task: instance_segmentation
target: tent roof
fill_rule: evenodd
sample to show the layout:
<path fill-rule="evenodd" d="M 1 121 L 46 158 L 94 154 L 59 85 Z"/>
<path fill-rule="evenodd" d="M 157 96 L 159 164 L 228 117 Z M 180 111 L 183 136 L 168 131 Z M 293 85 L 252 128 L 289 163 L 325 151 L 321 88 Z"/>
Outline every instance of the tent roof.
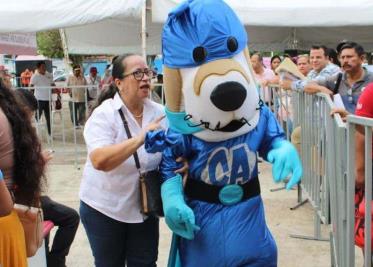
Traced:
<path fill-rule="evenodd" d="M 145 0 L 96 0 L 92 1 L 82 0 L 72 0 L 68 1 L 64 0 L 35 0 L 31 1 L 27 0 L 19 0 L 15 1 L 9 1 L 1 3 L 0 18 L 0 32 L 32 32 L 63 28 L 92 23 L 110 18 L 125 18 L 130 17 L 141 18 L 141 8 Z"/>
<path fill-rule="evenodd" d="M 346 26 L 369 25 L 373 25 L 373 18 L 372 14 L 373 6 L 373 2 L 368 0 L 315 0 L 311 1 L 301 0 L 285 0 L 281 1 L 275 0 L 252 0 L 248 1 L 236 0 L 225 0 L 237 13 L 241 20 L 245 25 L 256 26 L 289 27 L 325 27 Z M 153 22 L 165 22 L 168 12 L 179 3 L 183 2 L 183 0 L 152 0 Z"/>
<path fill-rule="evenodd" d="M 363 45 L 366 50 L 373 51 L 373 18 L 372 14 L 373 6 L 373 1 L 365 0 L 329 0 L 301 1 L 289 0 L 285 1 L 271 0 L 253 0 L 249 1 L 235 0 L 226 0 L 238 14 L 244 24 L 249 35 L 249 48 L 261 51 L 282 51 L 286 49 L 295 49 L 308 50 L 312 44 L 323 44 L 330 47 L 334 47 L 342 40 L 346 39 L 355 41 Z M 117 54 L 126 52 L 141 53 L 141 22 L 139 18 L 128 18 L 124 20 L 114 19 L 95 23 L 95 24 L 66 29 L 69 51 L 70 53 L 103 54 Z M 152 11 L 147 18 L 147 54 L 157 54 L 161 52 L 161 35 L 163 23 L 167 18 L 168 12 L 183 0 L 151 0 Z"/>
<path fill-rule="evenodd" d="M 366 50 L 373 51 L 373 18 L 372 14 L 373 6 L 373 1 L 367 0 L 316 0 L 312 1 L 300 0 L 252 0 L 248 1 L 236 0 L 225 0 L 236 12 L 246 26 L 249 36 L 249 45 L 251 49 L 280 51 L 286 49 L 308 49 L 313 43 L 324 44 L 333 48 L 340 41 L 344 39 L 353 40 L 363 45 Z M 77 54 L 100 54 L 141 53 L 141 8 L 145 0 L 97 0 L 93 1 L 79 0 L 66 1 L 62 0 L 49 1 L 45 0 L 34 0 L 31 6 L 29 0 L 19 0 L 3 3 L 0 12 L 0 32 L 25 32 L 52 29 L 65 28 L 69 52 Z M 147 54 L 156 54 L 161 52 L 161 36 L 162 26 L 169 11 L 183 0 L 147 0 L 153 7 L 147 18 Z"/>

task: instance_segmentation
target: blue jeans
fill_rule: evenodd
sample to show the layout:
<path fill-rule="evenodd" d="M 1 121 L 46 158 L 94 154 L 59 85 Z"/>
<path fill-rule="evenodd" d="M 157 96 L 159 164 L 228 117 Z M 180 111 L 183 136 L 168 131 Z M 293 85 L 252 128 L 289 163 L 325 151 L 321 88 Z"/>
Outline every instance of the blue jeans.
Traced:
<path fill-rule="evenodd" d="M 81 219 L 87 234 L 95 261 L 95 267 L 155 267 L 158 254 L 159 230 L 159 218 L 150 217 L 142 223 L 126 223 L 115 220 L 99 212 L 81 201 L 80 206 L 80 211 Z"/>

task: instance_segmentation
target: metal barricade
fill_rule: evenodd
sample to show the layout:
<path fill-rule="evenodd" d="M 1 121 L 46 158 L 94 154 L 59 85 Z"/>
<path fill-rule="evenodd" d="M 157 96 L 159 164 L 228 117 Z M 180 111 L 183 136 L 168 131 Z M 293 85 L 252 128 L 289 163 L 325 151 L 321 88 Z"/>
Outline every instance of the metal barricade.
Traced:
<path fill-rule="evenodd" d="M 291 135 L 293 126 L 292 100 L 291 91 L 282 89 L 279 85 L 275 84 L 268 84 L 268 89 L 263 92 L 269 92 L 271 99 L 270 101 L 264 102 L 273 112 L 277 119 L 279 123 L 282 127 L 286 135 L 287 140 L 291 141 L 290 140 Z M 286 184 L 288 180 L 285 180 L 283 186 L 276 188 L 270 189 L 271 192 L 274 192 L 286 189 Z"/>
<path fill-rule="evenodd" d="M 365 129 L 365 183 L 366 199 L 372 199 L 372 134 L 373 120 L 354 116 L 348 116 L 348 128 L 339 115 L 329 116 L 334 105 L 329 96 L 323 94 L 311 95 L 295 92 L 292 97 L 292 103 L 294 110 L 294 126 L 301 126 L 301 155 L 304 172 L 301 187 L 303 193 L 314 209 L 314 232 L 312 236 L 291 235 L 293 237 L 317 240 L 327 240 L 321 236 L 321 223 L 330 224 L 330 240 L 331 266 L 351 267 L 355 265 L 355 246 L 354 242 L 355 210 L 354 202 L 355 186 L 355 146 L 354 141 L 356 124 L 363 125 Z M 367 212 L 365 216 L 365 241 L 364 261 L 366 266 L 371 266 L 371 213 Z M 371 201 L 365 201 L 365 210 L 371 211 Z"/>
<path fill-rule="evenodd" d="M 343 258 L 346 250 L 346 214 L 345 210 L 346 204 L 346 172 L 347 168 L 346 163 L 347 159 L 346 132 L 346 126 L 339 115 L 330 116 L 331 109 L 334 105 L 329 97 L 326 97 L 327 107 L 325 110 L 326 134 L 325 169 L 326 177 L 329 187 L 330 209 L 330 242 L 331 264 L 333 266 L 345 266 Z"/>
<path fill-rule="evenodd" d="M 337 179 L 334 168 L 333 163 L 343 157 L 344 153 L 332 154 L 336 147 L 335 142 L 339 142 L 344 139 L 334 139 L 337 130 L 343 132 L 344 125 L 338 114 L 334 118 L 330 116 L 331 110 L 334 106 L 329 96 L 322 94 L 310 95 L 300 92 L 293 95 L 295 122 L 295 126 L 300 126 L 301 140 L 300 152 L 303 166 L 303 178 L 300 185 L 303 193 L 314 209 L 314 231 L 313 236 L 292 235 L 292 237 L 299 238 L 324 241 L 329 240 L 321 236 L 321 224 L 330 224 L 330 199 L 331 179 Z"/>
<path fill-rule="evenodd" d="M 271 107 L 278 121 L 281 125 L 286 135 L 286 139 L 290 141 L 291 134 L 293 129 L 293 110 L 292 91 L 281 89 L 278 85 L 270 84 L 268 87 L 272 97 L 271 103 Z"/>
<path fill-rule="evenodd" d="M 94 87 L 100 93 L 98 85 L 79 85 L 77 86 L 61 86 L 37 87 L 38 90 L 48 90 L 48 100 L 45 101 L 48 106 L 49 112 L 49 116 L 50 134 L 49 134 L 47 118 L 44 114 L 39 114 L 39 108 L 36 112 L 35 121 L 35 127 L 40 139 L 46 147 L 56 152 L 56 156 L 67 163 L 73 163 L 77 169 L 79 165 L 84 163 L 86 156 L 86 149 L 83 137 L 83 129 L 85 121 L 88 117 L 90 110 L 94 104 L 93 100 L 88 101 L 88 89 L 92 89 Z M 84 90 L 84 102 L 76 102 L 69 94 L 69 90 L 73 90 L 75 89 Z M 34 90 L 36 89 L 33 87 L 27 87 L 23 89 Z M 77 118 L 81 120 L 79 125 Z M 56 120 L 58 116 L 60 120 Z"/>
<path fill-rule="evenodd" d="M 347 117 L 347 124 L 348 122 L 347 130 L 348 136 L 347 142 L 348 146 L 347 153 L 347 177 L 346 216 L 347 225 L 346 238 L 346 249 L 342 259 L 346 263 L 340 266 L 352 267 L 355 266 L 355 247 L 354 243 L 355 239 L 355 233 L 354 229 L 355 225 L 355 205 L 354 201 L 355 189 L 355 174 L 356 166 L 355 162 L 356 150 L 355 135 L 356 131 L 355 127 L 359 125 L 359 126 L 364 128 L 365 142 L 364 141 L 365 159 L 365 200 L 365 211 L 371 211 L 372 189 L 372 139 L 373 119 L 370 119 L 351 115 Z M 371 229 L 372 212 L 365 212 L 365 221 L 364 228 L 365 226 L 364 243 L 365 244 L 364 251 L 364 258 L 365 266 L 372 266 L 371 249 L 371 238 L 372 234 Z"/>

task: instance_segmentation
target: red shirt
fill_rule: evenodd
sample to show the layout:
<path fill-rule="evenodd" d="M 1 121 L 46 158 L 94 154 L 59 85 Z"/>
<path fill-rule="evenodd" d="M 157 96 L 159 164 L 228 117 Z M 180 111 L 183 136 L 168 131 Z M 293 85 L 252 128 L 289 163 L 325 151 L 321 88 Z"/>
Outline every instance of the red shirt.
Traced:
<path fill-rule="evenodd" d="M 364 90 L 360 96 L 356 107 L 355 114 L 356 115 L 364 117 L 373 118 L 373 83 L 370 83 Z M 372 141 L 372 159 L 373 157 L 373 139 Z"/>

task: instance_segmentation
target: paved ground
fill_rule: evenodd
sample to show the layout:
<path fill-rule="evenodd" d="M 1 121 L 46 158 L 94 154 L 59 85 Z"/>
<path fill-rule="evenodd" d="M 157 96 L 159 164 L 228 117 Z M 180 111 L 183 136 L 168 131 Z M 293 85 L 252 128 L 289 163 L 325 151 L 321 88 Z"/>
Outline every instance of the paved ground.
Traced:
<path fill-rule="evenodd" d="M 290 211 L 289 207 L 293 206 L 296 202 L 296 189 L 289 192 L 284 190 L 275 192 L 270 192 L 270 188 L 275 188 L 279 186 L 272 182 L 270 172 L 271 170 L 269 165 L 260 163 L 262 194 L 265 204 L 267 222 L 277 242 L 279 255 L 279 266 L 289 267 L 294 266 L 313 266 L 330 266 L 329 242 L 316 241 L 297 239 L 289 237 L 290 234 L 299 234 L 312 236 L 313 232 L 313 213 L 310 205 L 307 204 L 295 211 Z M 48 194 L 54 199 L 77 209 L 79 204 L 78 193 L 82 170 L 82 164 L 74 165 L 73 154 L 61 154 L 57 151 L 54 159 L 48 170 Z M 69 267 L 86 267 L 93 266 L 93 260 L 87 238 L 83 227 L 80 225 L 76 238 L 69 254 L 67 263 Z M 170 237 L 170 232 L 162 219 L 161 226 L 159 257 L 158 266 L 166 266 Z M 84 159 L 83 146 L 78 150 L 82 152 L 78 160 L 82 163 Z M 327 227 L 323 226 L 323 232 L 325 237 L 327 237 Z"/>

